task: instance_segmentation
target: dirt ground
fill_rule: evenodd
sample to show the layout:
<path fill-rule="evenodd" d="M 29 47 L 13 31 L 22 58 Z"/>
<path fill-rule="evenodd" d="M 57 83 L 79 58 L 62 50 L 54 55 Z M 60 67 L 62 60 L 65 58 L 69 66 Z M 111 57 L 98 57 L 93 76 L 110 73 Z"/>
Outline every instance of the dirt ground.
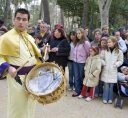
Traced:
<path fill-rule="evenodd" d="M 115 108 L 114 109 L 113 104 L 103 104 L 101 98 L 95 99 L 94 100 L 90 102 L 86 102 L 84 99 L 80 99 L 71 97 L 72 93 L 73 92 L 68 91 L 67 94 L 68 95 L 63 97 L 58 101 L 56 102 L 48 105 L 44 105 L 38 104 L 37 103 L 36 114 L 35 118 L 128 118 L 128 101 L 125 97 L 124 102 L 123 108 L 122 110 L 119 108 Z M 7 85 L 6 80 L 0 80 L 0 118 L 6 118 L 7 106 Z M 67 76 L 67 73 L 66 74 Z"/>

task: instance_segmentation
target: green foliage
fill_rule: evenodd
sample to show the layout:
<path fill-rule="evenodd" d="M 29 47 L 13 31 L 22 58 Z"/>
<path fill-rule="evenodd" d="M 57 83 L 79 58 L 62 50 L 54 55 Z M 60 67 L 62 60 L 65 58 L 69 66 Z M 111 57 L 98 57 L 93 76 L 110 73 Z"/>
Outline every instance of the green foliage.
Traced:
<path fill-rule="evenodd" d="M 75 21 L 73 22 L 75 23 L 77 22 L 81 28 L 82 22 L 80 21 L 82 21 L 84 6 L 84 0 L 57 0 L 58 5 L 62 8 L 64 12 L 66 17 L 73 17 L 77 16 L 79 18 Z M 93 28 L 98 26 L 100 24 L 99 21 L 100 21 L 99 18 L 99 9 L 97 4 L 97 0 L 89 0 L 89 11 L 87 11 L 88 13 L 88 21 L 89 21 L 87 25 L 90 26 L 93 24 Z M 97 19 L 99 20 L 96 20 Z"/>
<path fill-rule="evenodd" d="M 113 0 L 111 5 L 110 12 L 110 26 L 114 28 L 118 28 L 123 26 L 124 25 L 128 23 L 128 0 L 121 0 L 123 1 L 117 0 Z"/>
<path fill-rule="evenodd" d="M 112 29 L 118 28 L 126 24 L 128 24 L 128 0 L 112 0 L 112 1 L 109 14 L 109 19 L 110 27 L 114 28 Z M 84 0 L 49 0 L 49 2 L 54 2 L 58 4 L 63 10 L 64 11 L 64 15 L 68 18 L 68 17 L 73 18 L 75 17 L 75 21 L 74 19 L 73 23 L 78 23 L 80 27 L 82 24 L 81 20 L 82 21 L 84 5 Z M 98 0 L 89 0 L 88 18 L 88 22 L 87 26 L 91 29 L 95 29 L 96 27 L 100 27 L 100 17 L 98 5 Z M 21 4 L 24 3 L 29 6 L 29 8 L 31 15 L 31 23 L 34 24 L 38 21 L 37 20 L 39 17 L 40 6 L 35 4 L 30 4 L 32 1 L 35 2 L 38 0 L 9 0 L 13 3 L 10 3 L 16 6 L 14 7 L 16 7 Z M 4 16 L 4 12 L 6 5 L 6 1 L 8 0 L 0 0 L 0 18 L 3 18 Z M 11 14 L 12 14 L 10 10 L 8 13 L 8 19 L 7 24 L 11 23 L 12 19 L 10 18 L 12 17 Z"/>
<path fill-rule="evenodd" d="M 58 5 L 60 5 L 60 6 L 63 10 L 65 14 L 65 16 L 71 17 L 72 16 L 77 16 L 81 18 L 83 14 L 83 9 L 84 5 L 83 0 L 57 0 Z"/>
<path fill-rule="evenodd" d="M 12 10 L 10 9 L 10 5 L 13 4 L 14 6 L 14 8 L 20 7 L 18 6 L 22 4 L 22 3 L 27 4 L 29 4 L 33 1 L 31 0 L 0 0 L 0 17 L 1 19 L 6 18 L 5 21 L 5 23 L 8 28 L 11 27 L 12 23 Z M 6 15 L 5 10 L 5 8 L 7 13 Z M 9 7 L 6 6 L 9 5 Z M 5 4 L 8 3 L 10 4 Z"/>
<path fill-rule="evenodd" d="M 30 15 L 31 13 L 30 24 L 31 24 L 35 25 L 37 22 L 39 18 L 39 14 L 40 6 L 38 5 L 32 5 L 30 8 Z"/>
<path fill-rule="evenodd" d="M 115 28 L 113 29 L 118 28 L 124 25 L 124 24 L 128 24 L 128 0 L 121 0 L 123 1 L 117 0 L 112 0 L 111 6 L 109 12 L 110 10 L 109 15 L 109 17 L 110 27 Z M 77 22 L 82 23 L 79 21 L 80 20 L 82 19 L 84 3 L 84 0 L 57 0 L 58 5 L 63 9 L 66 17 L 72 17 L 76 16 L 80 18 L 79 19 L 78 21 L 75 22 Z M 95 27 L 100 27 L 100 16 L 98 4 L 97 0 L 89 0 L 89 4 L 88 17 L 88 26 L 93 29 L 97 28 Z"/>

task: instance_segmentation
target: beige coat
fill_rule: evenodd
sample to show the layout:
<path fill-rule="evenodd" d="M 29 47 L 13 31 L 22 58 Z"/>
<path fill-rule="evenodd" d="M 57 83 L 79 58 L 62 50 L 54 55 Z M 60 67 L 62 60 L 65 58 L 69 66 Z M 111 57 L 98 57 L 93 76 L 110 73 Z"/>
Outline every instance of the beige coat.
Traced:
<path fill-rule="evenodd" d="M 101 72 L 101 60 L 99 55 L 97 55 L 93 57 L 90 56 L 90 58 L 89 56 L 86 62 L 85 71 L 85 77 L 83 83 L 85 85 L 89 87 L 94 87 L 98 85 L 100 72 Z"/>
<path fill-rule="evenodd" d="M 105 51 L 101 53 L 102 63 L 103 67 L 101 75 L 101 79 L 103 82 L 110 83 L 116 83 L 117 81 L 117 68 L 122 65 L 123 61 L 123 54 L 121 50 L 119 50 L 119 53 L 116 53 L 114 49 L 112 53 L 111 52 L 106 50 L 107 51 Z"/>

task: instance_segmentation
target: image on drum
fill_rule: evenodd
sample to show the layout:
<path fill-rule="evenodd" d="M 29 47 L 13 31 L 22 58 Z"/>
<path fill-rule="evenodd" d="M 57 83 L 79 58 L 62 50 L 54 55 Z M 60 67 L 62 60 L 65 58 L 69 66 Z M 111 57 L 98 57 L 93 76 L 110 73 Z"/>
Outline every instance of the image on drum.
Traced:
<path fill-rule="evenodd" d="M 48 94 L 52 92 L 57 88 L 59 87 L 62 81 L 62 76 L 63 76 L 61 72 L 56 68 L 52 67 L 54 68 L 42 67 L 44 68 L 38 68 L 36 72 L 36 75 L 31 79 L 29 79 L 29 89 L 34 92 L 38 94 L 39 95 L 44 95 Z"/>

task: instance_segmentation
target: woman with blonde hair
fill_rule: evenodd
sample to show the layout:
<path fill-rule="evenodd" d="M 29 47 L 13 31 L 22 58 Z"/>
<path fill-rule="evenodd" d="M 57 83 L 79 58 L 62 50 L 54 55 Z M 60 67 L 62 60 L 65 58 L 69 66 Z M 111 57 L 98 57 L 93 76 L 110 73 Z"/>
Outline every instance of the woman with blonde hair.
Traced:
<path fill-rule="evenodd" d="M 114 83 L 117 83 L 117 68 L 122 65 L 123 61 L 123 54 L 121 50 L 119 48 L 118 43 L 116 37 L 113 36 L 109 37 L 107 43 L 108 49 L 106 50 L 102 53 L 101 54 L 103 69 L 102 67 L 101 80 L 102 81 L 104 82 L 103 93 L 103 103 L 107 104 L 107 103 L 111 104 L 112 103 L 113 95 L 113 87 Z"/>

